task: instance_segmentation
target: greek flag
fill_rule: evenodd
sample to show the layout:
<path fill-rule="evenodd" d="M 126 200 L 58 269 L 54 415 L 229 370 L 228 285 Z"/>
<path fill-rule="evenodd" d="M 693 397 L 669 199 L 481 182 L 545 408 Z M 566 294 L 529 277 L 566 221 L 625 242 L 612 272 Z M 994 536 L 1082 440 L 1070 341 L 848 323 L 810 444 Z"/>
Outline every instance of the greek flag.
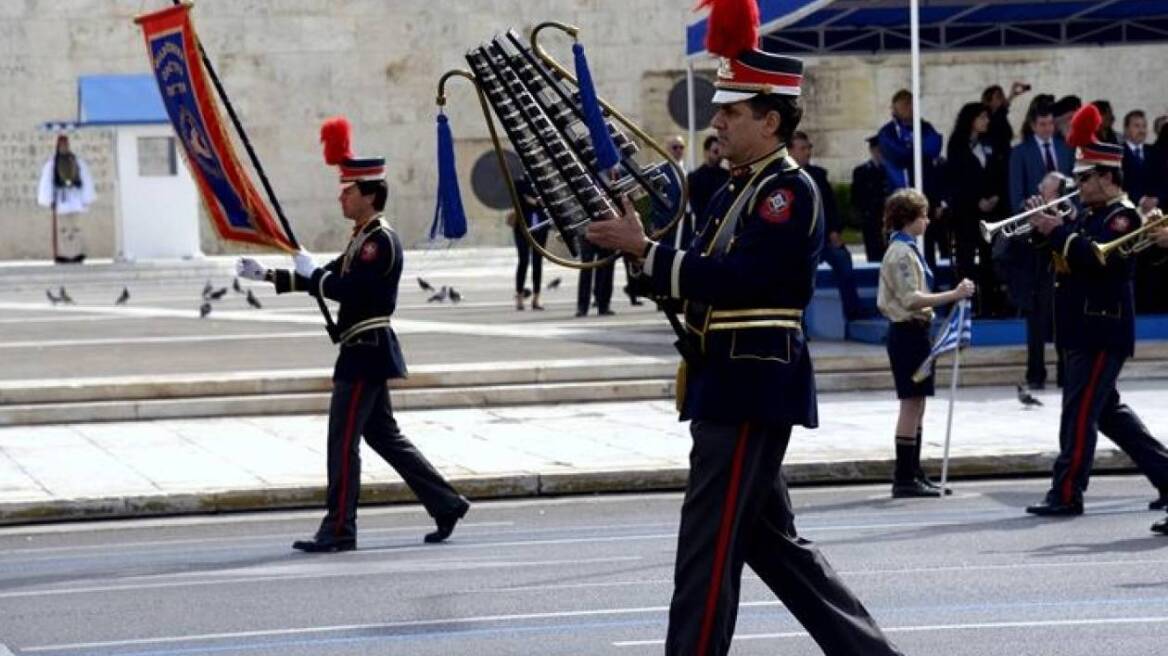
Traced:
<path fill-rule="evenodd" d="M 943 329 L 935 340 L 929 354 L 913 376 L 913 380 L 919 383 L 932 374 L 935 361 L 942 354 L 970 345 L 972 337 L 972 324 L 969 299 L 963 299 L 953 306 L 950 312 Z"/>

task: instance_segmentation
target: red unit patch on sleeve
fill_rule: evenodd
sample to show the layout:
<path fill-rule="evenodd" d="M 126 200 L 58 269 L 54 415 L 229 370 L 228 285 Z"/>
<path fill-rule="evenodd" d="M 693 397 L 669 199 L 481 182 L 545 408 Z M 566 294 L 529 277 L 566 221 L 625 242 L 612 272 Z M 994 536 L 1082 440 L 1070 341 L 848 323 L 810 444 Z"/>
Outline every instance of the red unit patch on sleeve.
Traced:
<path fill-rule="evenodd" d="M 370 262 L 376 259 L 378 254 L 378 248 L 376 242 L 371 241 L 364 244 L 361 249 L 360 257 L 363 262 Z"/>
<path fill-rule="evenodd" d="M 790 219 L 794 195 L 792 191 L 787 189 L 776 189 L 760 202 L 756 210 L 763 220 L 769 223 L 779 224 L 784 223 Z"/>
<path fill-rule="evenodd" d="M 1131 228 L 1131 222 L 1130 218 L 1122 214 L 1118 214 L 1110 220 L 1108 226 L 1110 230 L 1116 233 L 1121 234 L 1127 233 Z"/>

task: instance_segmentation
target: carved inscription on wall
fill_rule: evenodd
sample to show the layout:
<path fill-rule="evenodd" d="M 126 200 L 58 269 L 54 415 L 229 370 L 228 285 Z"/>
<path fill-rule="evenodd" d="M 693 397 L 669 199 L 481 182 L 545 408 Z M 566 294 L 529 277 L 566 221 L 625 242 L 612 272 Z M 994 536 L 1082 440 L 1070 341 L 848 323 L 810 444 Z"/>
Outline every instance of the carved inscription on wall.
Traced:
<path fill-rule="evenodd" d="M 34 130 L 20 131 L 0 131 L 0 211 L 6 214 L 32 212 L 37 211 L 36 194 L 41 168 L 52 154 L 56 139 L 55 135 Z M 115 174 L 112 135 L 108 130 L 86 130 L 70 135 L 71 147 L 88 165 L 95 182 L 95 189 L 98 197 L 95 206 L 112 206 L 112 197 Z"/>

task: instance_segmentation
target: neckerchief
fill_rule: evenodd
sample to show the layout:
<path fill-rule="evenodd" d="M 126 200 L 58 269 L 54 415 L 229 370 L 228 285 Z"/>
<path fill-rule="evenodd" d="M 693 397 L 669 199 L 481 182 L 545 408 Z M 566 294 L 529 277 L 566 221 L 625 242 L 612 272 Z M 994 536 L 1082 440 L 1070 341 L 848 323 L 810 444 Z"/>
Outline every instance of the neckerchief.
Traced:
<path fill-rule="evenodd" d="M 907 244 L 912 250 L 923 270 L 925 275 L 927 289 L 925 291 L 932 292 L 934 281 L 934 275 L 919 249 L 915 238 L 901 231 L 893 231 L 890 236 L 890 242 L 898 241 Z"/>

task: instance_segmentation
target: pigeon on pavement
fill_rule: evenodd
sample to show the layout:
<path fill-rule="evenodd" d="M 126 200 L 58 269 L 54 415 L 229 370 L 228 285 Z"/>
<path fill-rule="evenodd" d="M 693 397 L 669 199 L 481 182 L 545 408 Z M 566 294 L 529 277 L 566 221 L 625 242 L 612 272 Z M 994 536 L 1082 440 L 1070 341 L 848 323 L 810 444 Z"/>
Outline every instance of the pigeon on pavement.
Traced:
<path fill-rule="evenodd" d="M 462 299 L 462 295 L 458 292 L 452 287 L 449 290 L 449 298 L 452 303 L 459 303 Z"/>
<path fill-rule="evenodd" d="M 68 295 L 64 286 L 59 287 L 59 300 L 66 304 L 74 304 L 73 299 Z"/>
<path fill-rule="evenodd" d="M 434 292 L 434 287 L 427 281 L 419 276 L 417 280 L 419 286 L 423 291 L 427 291 Z"/>
<path fill-rule="evenodd" d="M 121 293 L 115 301 L 115 305 L 124 305 L 130 299 L 130 294 L 128 288 L 124 287 Z"/>
<path fill-rule="evenodd" d="M 203 302 L 199 308 L 199 314 L 200 318 L 204 318 L 210 314 L 212 310 L 212 305 L 208 302 Z"/>
<path fill-rule="evenodd" d="M 61 299 L 55 297 L 49 289 L 46 289 L 45 292 L 47 298 L 51 303 L 53 305 L 57 305 Z"/>
<path fill-rule="evenodd" d="M 227 293 L 228 289 L 225 287 L 214 291 L 213 291 L 205 297 L 211 300 L 219 300 Z"/>
<path fill-rule="evenodd" d="M 238 277 L 233 279 L 232 289 L 238 293 L 243 293 L 244 291 L 241 286 Z"/>
<path fill-rule="evenodd" d="M 214 289 L 210 281 L 211 280 L 207 280 L 204 287 L 202 291 L 202 296 L 205 300 L 211 294 Z"/>
<path fill-rule="evenodd" d="M 1023 385 L 1017 385 L 1017 396 L 1019 401 L 1020 401 L 1026 410 L 1036 406 L 1043 406 L 1042 402 L 1031 394 Z"/>
<path fill-rule="evenodd" d="M 246 300 L 249 305 L 254 308 L 258 309 L 262 309 L 262 304 L 254 294 L 252 290 L 249 289 L 246 294 Z"/>
<path fill-rule="evenodd" d="M 437 293 L 434 294 L 427 299 L 427 302 L 443 302 L 447 299 L 448 295 L 448 289 L 446 286 L 442 286 Z"/>
<path fill-rule="evenodd" d="M 562 280 L 558 276 L 550 281 L 547 285 L 547 289 L 556 289 L 560 287 Z"/>

